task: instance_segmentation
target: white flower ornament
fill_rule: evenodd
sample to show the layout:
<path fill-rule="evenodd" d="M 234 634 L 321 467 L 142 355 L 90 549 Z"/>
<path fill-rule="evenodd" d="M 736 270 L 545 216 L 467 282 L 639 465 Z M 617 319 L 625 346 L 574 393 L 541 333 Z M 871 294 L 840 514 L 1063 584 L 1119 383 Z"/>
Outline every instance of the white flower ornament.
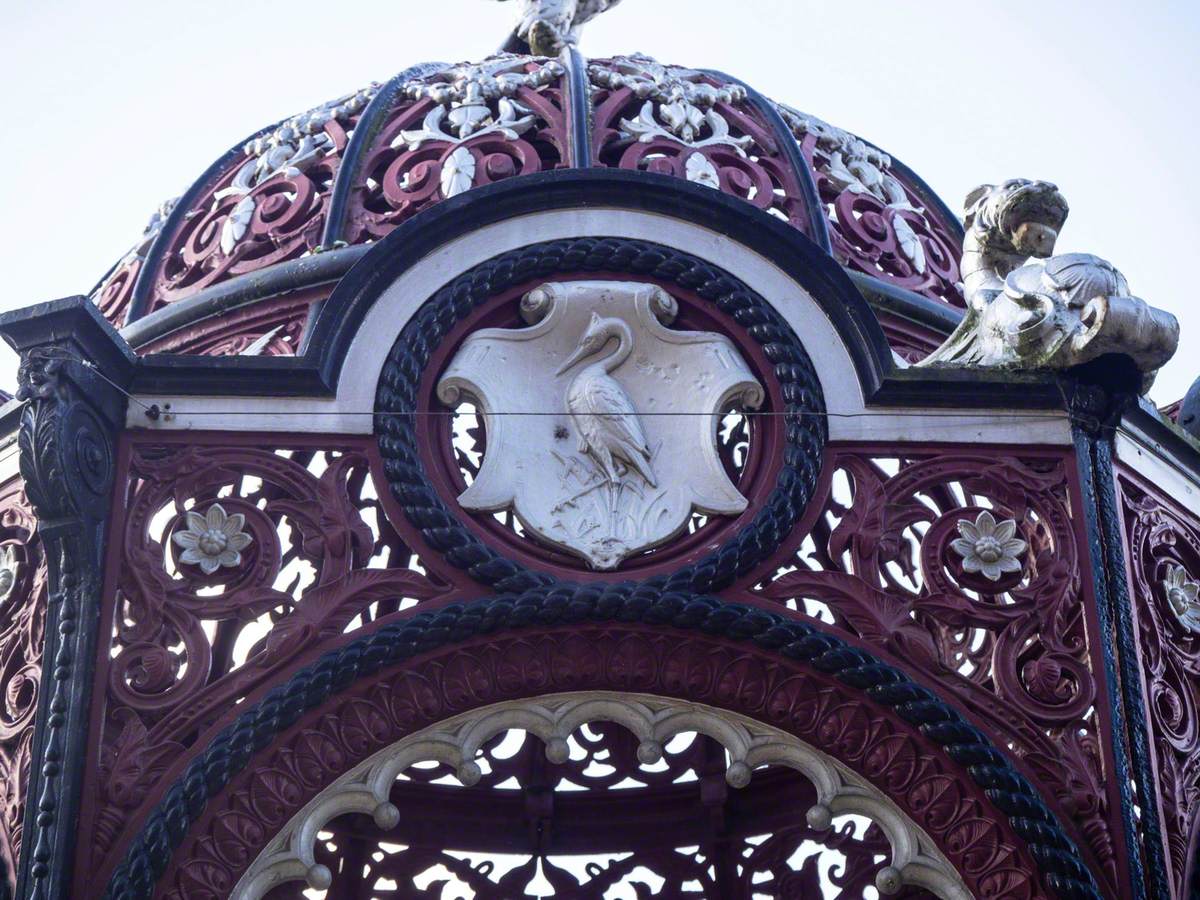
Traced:
<path fill-rule="evenodd" d="M 972 573 L 980 573 L 993 582 L 998 581 L 1004 573 L 1020 572 L 1024 567 L 1019 558 L 1027 546 L 1025 541 L 1016 537 L 1017 523 L 1012 520 L 997 522 L 991 512 L 983 510 L 973 523 L 965 519 L 957 522 L 957 529 L 961 536 L 953 541 L 950 547 L 963 558 L 963 570 Z"/>
<path fill-rule="evenodd" d="M 1182 566 L 1172 565 L 1168 571 L 1168 576 L 1162 583 L 1170 609 L 1184 628 L 1192 633 L 1200 633 L 1200 584 L 1193 580 Z"/>
<path fill-rule="evenodd" d="M 238 513 L 229 516 L 220 504 L 213 504 L 203 516 L 194 510 L 187 513 L 187 528 L 174 534 L 173 541 L 184 550 L 179 559 L 183 563 L 198 565 L 205 575 L 209 575 L 223 567 L 233 567 L 241 564 L 241 553 L 252 541 L 252 537 L 242 531 L 245 521 L 244 514 Z"/>

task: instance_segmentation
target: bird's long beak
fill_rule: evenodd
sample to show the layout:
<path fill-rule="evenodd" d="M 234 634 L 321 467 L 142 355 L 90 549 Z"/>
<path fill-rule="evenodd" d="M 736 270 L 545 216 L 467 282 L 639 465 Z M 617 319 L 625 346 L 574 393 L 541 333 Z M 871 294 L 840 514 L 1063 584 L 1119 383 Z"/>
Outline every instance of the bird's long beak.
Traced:
<path fill-rule="evenodd" d="M 560 375 L 567 371 L 589 354 L 588 350 L 585 346 L 581 344 L 575 350 L 564 362 L 558 369 L 555 374 Z"/>

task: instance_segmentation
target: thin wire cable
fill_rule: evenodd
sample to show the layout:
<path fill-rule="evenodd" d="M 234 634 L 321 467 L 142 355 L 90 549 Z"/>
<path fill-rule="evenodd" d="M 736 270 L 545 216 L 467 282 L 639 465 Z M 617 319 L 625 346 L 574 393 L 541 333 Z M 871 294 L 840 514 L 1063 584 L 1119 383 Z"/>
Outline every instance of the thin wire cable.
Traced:
<path fill-rule="evenodd" d="M 971 413 L 918 409 L 910 411 L 882 410 L 876 412 L 836 413 L 813 411 L 768 411 L 740 410 L 735 413 L 721 413 L 684 411 L 674 412 L 637 412 L 638 417 L 708 417 L 736 414 L 752 418 L 803 416 L 831 418 L 909 418 L 916 416 L 927 418 L 951 418 L 960 420 L 969 417 Z M 371 411 L 311 410 L 235 410 L 190 410 L 173 408 L 162 410 L 163 415 L 196 417 L 203 416 L 291 416 L 307 418 L 322 416 L 371 416 L 452 417 L 463 414 L 456 410 Z M 981 410 L 978 417 L 991 421 L 1002 418 L 1052 420 L 1062 419 L 1066 414 L 1049 413 L 1043 414 L 1017 412 L 996 414 Z M 488 417 L 562 417 L 571 415 L 568 410 L 560 412 L 546 411 L 491 411 L 478 414 Z"/>
<path fill-rule="evenodd" d="M 194 410 L 160 407 L 156 404 L 148 404 L 109 378 L 93 363 L 69 352 L 60 355 L 42 357 L 80 363 L 141 408 L 151 418 L 260 416 L 331 417 L 367 416 L 454 417 L 462 414 L 456 409 L 434 410 L 369 411 L 339 410 L 272 410 L 222 409 Z M 919 409 L 910 411 L 890 409 L 855 413 L 837 413 L 803 410 L 771 410 L 765 411 L 745 410 L 735 413 L 749 418 L 796 417 L 850 419 L 910 418 L 915 415 L 924 418 L 949 418 L 961 421 L 971 418 L 971 412 Z M 997 414 L 981 411 L 977 417 L 980 421 L 994 422 L 1000 420 L 1033 421 L 1077 421 L 1068 413 L 1051 412 L 1039 413 L 1008 412 Z M 491 411 L 482 414 L 486 417 L 569 417 L 569 410 L 557 411 Z M 639 417 L 711 417 L 731 414 L 687 411 L 647 411 L 638 413 Z"/>

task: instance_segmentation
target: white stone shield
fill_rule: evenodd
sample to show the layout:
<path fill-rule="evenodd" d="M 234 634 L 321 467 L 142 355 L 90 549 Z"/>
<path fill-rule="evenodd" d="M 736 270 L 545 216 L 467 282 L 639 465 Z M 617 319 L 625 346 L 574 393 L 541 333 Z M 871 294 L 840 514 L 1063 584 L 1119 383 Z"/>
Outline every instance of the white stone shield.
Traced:
<path fill-rule="evenodd" d="M 669 541 L 685 528 L 693 511 L 709 516 L 741 514 L 748 502 L 729 479 L 717 451 L 719 416 L 733 407 L 755 409 L 764 401 L 764 391 L 731 341 L 721 334 L 668 328 L 677 313 L 677 302 L 658 286 L 638 283 L 590 281 L 545 284 L 527 294 L 520 306 L 528 328 L 478 330 L 465 340 L 438 383 L 438 399 L 453 407 L 467 394 L 483 413 L 487 442 L 481 469 L 458 500 L 465 509 L 494 512 L 511 508 L 528 532 L 553 545 L 583 557 L 597 570 L 612 569 L 631 556 Z"/>

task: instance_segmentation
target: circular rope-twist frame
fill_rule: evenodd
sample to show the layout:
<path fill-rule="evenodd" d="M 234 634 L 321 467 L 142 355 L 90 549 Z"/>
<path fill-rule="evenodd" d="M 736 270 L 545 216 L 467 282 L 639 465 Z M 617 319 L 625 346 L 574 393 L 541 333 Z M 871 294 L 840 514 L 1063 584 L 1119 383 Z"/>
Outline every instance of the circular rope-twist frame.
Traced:
<path fill-rule="evenodd" d="M 667 590 L 707 592 L 721 589 L 771 555 L 796 524 L 816 490 L 827 433 L 823 396 L 818 376 L 799 339 L 772 306 L 738 280 L 692 255 L 652 243 L 628 239 L 583 237 L 542 243 L 505 253 L 466 272 L 433 295 L 405 325 L 382 370 L 376 401 L 378 442 L 392 492 L 408 518 L 433 548 L 477 581 L 500 592 L 515 593 L 557 582 L 552 574 L 530 570 L 492 550 L 458 519 L 432 487 L 418 451 L 416 419 L 420 382 L 433 352 L 458 321 L 496 294 L 531 280 L 565 272 L 626 272 L 690 290 L 735 320 L 760 347 L 772 366 L 783 399 L 784 455 L 776 483 L 754 520 L 723 545 L 697 561 L 666 575 L 651 576 L 643 582 Z"/>
<path fill-rule="evenodd" d="M 105 896 L 117 900 L 147 900 L 193 822 L 199 818 L 209 799 L 222 791 L 256 754 L 305 714 L 355 682 L 418 655 L 483 635 L 534 626 L 550 626 L 576 622 L 634 622 L 705 633 L 752 644 L 836 677 L 920 730 L 969 774 L 1027 844 L 1048 885 L 1063 900 L 1100 900 L 1100 894 L 1076 847 L 1036 791 L 980 730 L 966 721 L 961 714 L 898 669 L 832 635 L 774 613 L 705 596 L 660 590 L 647 584 L 541 586 L 519 595 L 503 595 L 448 607 L 391 624 L 326 655 L 272 691 L 218 734 L 201 756 L 192 761 L 149 816 L 108 884 Z"/>

